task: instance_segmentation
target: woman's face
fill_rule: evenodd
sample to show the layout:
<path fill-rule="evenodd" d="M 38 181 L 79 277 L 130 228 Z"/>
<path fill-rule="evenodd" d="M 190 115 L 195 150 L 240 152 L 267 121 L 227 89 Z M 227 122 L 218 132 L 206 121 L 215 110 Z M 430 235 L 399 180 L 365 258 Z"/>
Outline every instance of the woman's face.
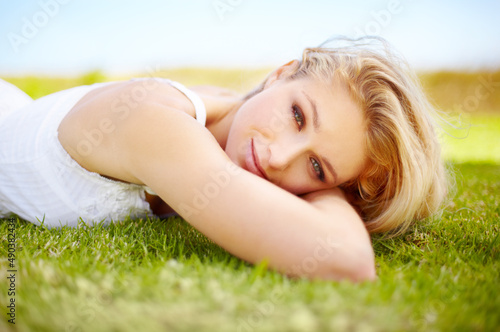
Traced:
<path fill-rule="evenodd" d="M 317 190 L 336 187 L 358 176 L 364 168 L 366 159 L 365 129 L 362 111 L 351 98 L 346 88 L 338 81 L 328 84 L 312 78 L 286 80 L 277 73 L 268 80 L 263 91 L 246 101 L 237 112 L 230 129 L 225 151 L 232 161 L 249 172 L 264 178 L 290 192 L 297 195 L 308 193 Z"/>

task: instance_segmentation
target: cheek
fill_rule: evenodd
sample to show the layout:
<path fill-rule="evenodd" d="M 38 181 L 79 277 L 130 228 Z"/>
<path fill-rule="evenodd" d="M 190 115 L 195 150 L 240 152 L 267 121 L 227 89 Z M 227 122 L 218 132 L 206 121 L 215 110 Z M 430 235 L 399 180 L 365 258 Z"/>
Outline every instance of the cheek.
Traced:
<path fill-rule="evenodd" d="M 241 107 L 238 111 L 229 129 L 228 136 L 226 144 L 225 151 L 228 156 L 232 161 L 241 166 L 244 161 L 244 159 L 250 138 L 253 136 L 253 132 L 255 127 L 254 118 L 252 114 L 248 108 Z"/>
<path fill-rule="evenodd" d="M 272 115 L 272 109 L 262 101 L 251 99 L 241 106 L 234 118 L 228 133 L 228 141 L 227 145 L 231 148 L 232 151 L 243 149 L 241 147 L 235 148 L 234 144 L 242 144 L 238 141 L 248 139 L 258 133 L 266 133 L 273 128 L 269 128 L 270 119 L 270 115 Z"/>
<path fill-rule="evenodd" d="M 243 131 L 234 124 L 230 129 L 227 140 L 225 150 L 226 153 L 231 160 L 237 164 L 241 164 L 238 159 L 244 152 L 244 145 L 245 139 L 243 135 Z"/>
<path fill-rule="evenodd" d="M 250 99 L 245 103 L 241 107 L 238 113 L 241 113 L 242 117 L 248 122 L 250 122 L 260 126 L 265 125 L 270 122 L 268 121 L 282 114 L 279 112 L 282 111 L 284 105 L 282 99 L 279 94 L 273 94 L 268 91 L 264 91 Z"/>
<path fill-rule="evenodd" d="M 291 122 L 286 112 L 287 107 L 278 101 L 281 99 L 275 97 L 270 98 L 265 91 L 249 100 L 242 105 L 237 112 L 229 130 L 225 151 L 231 160 L 241 165 L 247 149 L 250 138 L 255 138 L 263 142 L 270 142 L 284 135 Z"/>
<path fill-rule="evenodd" d="M 296 195 L 300 195 L 312 192 L 317 190 L 324 189 L 328 187 L 324 184 L 320 183 L 309 176 L 307 172 L 306 166 L 297 163 L 294 167 L 283 172 L 277 174 L 277 180 L 275 184 L 291 193 Z"/>
<path fill-rule="evenodd" d="M 299 178 L 295 177 L 296 178 L 286 179 L 278 186 L 285 190 L 295 195 L 301 195 L 305 194 L 322 189 L 326 189 L 324 188 L 316 185 Z"/>

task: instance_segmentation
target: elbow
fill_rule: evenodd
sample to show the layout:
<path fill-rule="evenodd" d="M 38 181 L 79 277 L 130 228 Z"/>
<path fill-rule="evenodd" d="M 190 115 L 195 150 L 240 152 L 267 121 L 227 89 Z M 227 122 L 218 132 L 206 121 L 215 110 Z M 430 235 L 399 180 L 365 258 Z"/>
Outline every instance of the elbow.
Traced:
<path fill-rule="evenodd" d="M 357 258 L 345 263 L 345 265 L 340 266 L 332 264 L 328 268 L 327 277 L 328 279 L 341 281 L 342 280 L 348 280 L 352 282 L 358 283 L 376 280 L 376 271 L 374 259 L 373 257 L 358 257 Z"/>
<path fill-rule="evenodd" d="M 332 253 L 329 262 L 330 263 L 328 269 L 333 279 L 342 280 L 349 280 L 356 283 L 363 282 L 374 281 L 377 279 L 375 262 L 375 254 L 372 246 L 371 241 L 361 241 L 357 242 L 353 241 L 349 244 L 345 244 L 337 251 Z"/>
<path fill-rule="evenodd" d="M 359 248 L 351 250 L 349 255 L 343 259 L 346 263 L 344 272 L 345 272 L 341 279 L 348 279 L 354 282 L 376 281 L 375 255 L 372 248 L 370 244 L 369 246 L 363 246 Z M 336 267 L 332 267 L 333 270 Z"/>
<path fill-rule="evenodd" d="M 326 260 L 321 266 L 307 275 L 310 279 L 318 279 L 338 281 L 348 280 L 357 283 L 371 281 L 375 281 L 377 277 L 376 272 L 374 254 L 371 247 L 360 250 L 353 250 L 343 255 L 339 253 L 331 255 L 330 259 Z"/>
<path fill-rule="evenodd" d="M 355 282 L 376 281 L 376 273 L 375 264 L 373 260 L 366 260 L 368 261 L 363 261 L 357 264 L 349 273 L 348 277 L 351 281 Z"/>

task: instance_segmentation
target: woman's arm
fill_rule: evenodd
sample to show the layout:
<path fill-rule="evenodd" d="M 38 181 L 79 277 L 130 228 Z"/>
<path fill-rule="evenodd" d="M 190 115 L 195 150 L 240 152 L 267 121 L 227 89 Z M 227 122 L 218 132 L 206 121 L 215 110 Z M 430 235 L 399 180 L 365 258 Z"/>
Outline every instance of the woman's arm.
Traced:
<path fill-rule="evenodd" d="M 256 263 L 267 260 L 270 267 L 290 275 L 332 279 L 371 280 L 375 276 L 373 252 L 368 234 L 358 216 L 337 190 L 325 191 L 307 195 L 304 200 L 238 167 L 231 162 L 210 133 L 186 113 L 155 104 L 142 103 L 117 129 L 113 136 L 115 148 L 126 153 L 119 153 L 123 170 L 131 178 L 150 187 L 193 226 L 231 253 L 249 262 Z"/>
<path fill-rule="evenodd" d="M 158 84 L 148 91 L 148 96 L 138 102 L 123 98 L 130 96 L 140 82 L 129 82 L 115 85 L 88 98 L 77 106 L 63 121 L 59 129 L 59 137 L 64 147 L 83 167 L 106 176 L 128 182 L 148 185 L 166 202 L 191 224 L 218 244 L 240 258 L 255 263 L 267 260 L 270 267 L 291 275 L 335 279 L 365 280 L 374 278 L 374 259 L 369 236 L 358 216 L 337 190 L 323 191 L 307 195 L 302 199 L 238 167 L 232 163 L 209 131 L 194 120 L 194 110 L 188 100 L 171 86 Z M 80 141 L 86 139 L 91 133 L 98 137 L 90 154 L 79 155 L 77 147 Z M 190 111 L 179 111 L 185 108 Z"/>

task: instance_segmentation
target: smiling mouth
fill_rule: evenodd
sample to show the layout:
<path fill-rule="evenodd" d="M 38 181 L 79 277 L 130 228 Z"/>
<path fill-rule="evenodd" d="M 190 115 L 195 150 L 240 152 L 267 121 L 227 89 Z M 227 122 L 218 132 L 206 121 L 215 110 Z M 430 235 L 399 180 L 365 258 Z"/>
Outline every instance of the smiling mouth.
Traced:
<path fill-rule="evenodd" d="M 251 162 L 249 166 L 250 170 L 255 174 L 267 180 L 269 180 L 268 179 L 264 171 L 261 166 L 259 161 L 258 156 L 255 150 L 254 141 L 252 137 L 251 142 L 250 150 L 251 154 Z"/>

